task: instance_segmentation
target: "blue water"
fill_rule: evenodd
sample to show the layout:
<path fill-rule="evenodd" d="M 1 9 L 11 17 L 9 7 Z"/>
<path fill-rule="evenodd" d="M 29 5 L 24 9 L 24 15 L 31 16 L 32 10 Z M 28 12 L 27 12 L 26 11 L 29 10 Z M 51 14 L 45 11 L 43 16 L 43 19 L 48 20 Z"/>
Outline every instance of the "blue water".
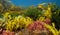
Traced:
<path fill-rule="evenodd" d="M 60 5 L 60 0 L 11 0 L 12 3 L 18 6 L 31 6 L 32 5 L 37 6 L 39 4 L 43 3 L 47 3 L 51 2 L 52 3 L 57 3 L 55 4 Z"/>

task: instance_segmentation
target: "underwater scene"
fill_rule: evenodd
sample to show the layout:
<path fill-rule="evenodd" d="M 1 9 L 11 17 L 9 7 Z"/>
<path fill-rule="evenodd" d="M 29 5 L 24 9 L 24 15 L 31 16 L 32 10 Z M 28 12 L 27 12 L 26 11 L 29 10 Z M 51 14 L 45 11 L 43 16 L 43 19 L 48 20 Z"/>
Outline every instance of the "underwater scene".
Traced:
<path fill-rule="evenodd" d="M 0 35 L 60 35 L 60 0 L 0 0 Z"/>

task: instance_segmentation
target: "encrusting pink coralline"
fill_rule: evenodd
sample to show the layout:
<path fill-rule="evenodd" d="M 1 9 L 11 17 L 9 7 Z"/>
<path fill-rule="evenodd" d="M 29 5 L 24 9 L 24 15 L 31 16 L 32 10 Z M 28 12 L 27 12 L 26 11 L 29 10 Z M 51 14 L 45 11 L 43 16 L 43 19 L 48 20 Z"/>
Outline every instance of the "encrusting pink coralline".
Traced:
<path fill-rule="evenodd" d="M 33 31 L 36 30 L 46 30 L 48 29 L 44 27 L 45 22 L 37 21 L 34 22 L 30 24 L 29 24 L 27 28 Z"/>

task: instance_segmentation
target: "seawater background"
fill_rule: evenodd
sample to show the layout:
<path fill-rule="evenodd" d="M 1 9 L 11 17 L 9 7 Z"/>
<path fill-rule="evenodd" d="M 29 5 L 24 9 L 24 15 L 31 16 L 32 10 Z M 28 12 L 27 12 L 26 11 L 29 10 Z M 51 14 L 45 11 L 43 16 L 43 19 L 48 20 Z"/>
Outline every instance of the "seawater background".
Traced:
<path fill-rule="evenodd" d="M 38 4 L 45 3 L 54 3 L 58 5 L 60 5 L 60 0 L 11 0 L 12 3 L 18 6 L 31 6 L 32 5 L 37 6 Z"/>

